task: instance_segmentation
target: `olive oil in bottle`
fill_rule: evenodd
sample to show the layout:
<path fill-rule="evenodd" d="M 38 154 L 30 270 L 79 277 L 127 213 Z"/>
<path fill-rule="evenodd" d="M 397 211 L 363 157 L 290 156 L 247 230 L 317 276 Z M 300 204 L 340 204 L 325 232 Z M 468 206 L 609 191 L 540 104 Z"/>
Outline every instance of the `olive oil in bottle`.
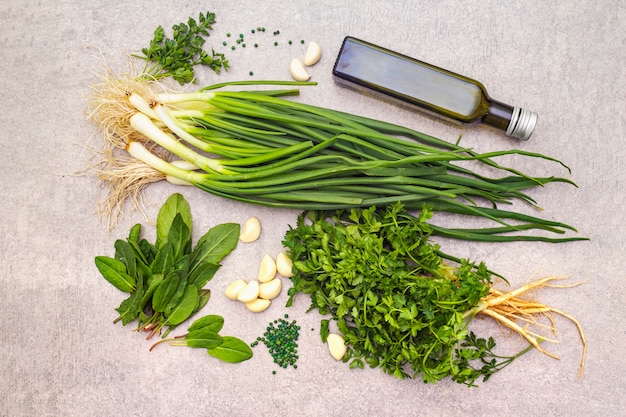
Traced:
<path fill-rule="evenodd" d="M 504 132 L 509 136 L 523 140 L 529 139 L 537 121 L 536 113 L 491 99 L 483 85 L 477 81 L 349 36 L 344 40 L 333 69 L 333 76 L 338 84 L 354 88 L 360 91 L 443 118 L 447 120 L 464 124 L 484 124 Z"/>

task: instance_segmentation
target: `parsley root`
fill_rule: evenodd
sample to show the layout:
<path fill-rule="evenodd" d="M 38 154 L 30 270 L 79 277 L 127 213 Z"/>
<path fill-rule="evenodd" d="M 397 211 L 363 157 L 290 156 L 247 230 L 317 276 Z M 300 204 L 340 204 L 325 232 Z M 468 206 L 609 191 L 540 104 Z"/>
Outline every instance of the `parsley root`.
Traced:
<path fill-rule="evenodd" d="M 555 287 L 554 282 L 560 277 L 547 277 L 506 293 L 493 288 L 492 274 L 483 263 L 477 264 L 461 259 L 456 267 L 445 264 L 444 260 L 452 258 L 441 252 L 439 245 L 430 241 L 432 229 L 427 222 L 432 213 L 425 206 L 417 217 L 410 215 L 401 203 L 397 203 L 384 209 L 369 208 L 335 212 L 307 211 L 298 216 L 297 225 L 286 232 L 283 242 L 293 262 L 294 267 L 288 305 L 298 293 L 308 294 L 311 299 L 310 309 L 317 309 L 321 314 L 332 316 L 348 347 L 343 362 L 350 362 L 350 368 L 379 367 L 385 372 L 400 378 L 421 376 L 425 382 L 432 383 L 449 376 L 455 381 L 471 386 L 481 377 L 485 380 L 523 354 L 533 348 L 552 357 L 557 357 L 541 347 L 540 342 L 551 340 L 541 330 L 555 331 L 552 320 L 547 326 L 539 322 L 542 317 L 557 314 L 573 321 L 577 326 L 584 346 L 580 372 L 584 369 L 586 342 L 581 324 L 569 314 L 543 304 L 521 298 L 524 294 L 546 287 Z M 468 329 L 472 319 L 480 314 L 490 317 L 521 335 L 531 345 L 514 356 L 506 357 L 494 353 L 495 343 L 493 338 L 481 339 Z"/>
<path fill-rule="evenodd" d="M 503 293 L 494 288 L 490 289 L 489 295 L 483 304 L 484 308 L 480 309 L 479 313 L 489 316 L 521 335 L 534 347 L 542 353 L 557 359 L 559 357 L 542 348 L 539 344 L 542 340 L 555 342 L 544 335 L 535 333 L 529 326 L 546 327 L 538 322 L 538 317 L 547 317 L 551 324 L 547 327 L 556 335 L 556 329 L 551 314 L 559 315 L 566 318 L 574 323 L 578 329 L 583 346 L 582 358 L 578 374 L 582 377 L 587 347 L 587 343 L 582 326 L 579 321 L 569 314 L 555 308 L 536 302 L 519 298 L 523 294 L 546 287 L 559 288 L 566 288 L 582 284 L 578 283 L 559 286 L 551 284 L 551 281 L 566 279 L 567 277 L 550 276 L 529 283 L 515 290 Z M 524 322 L 525 326 L 517 325 L 518 321 Z"/>

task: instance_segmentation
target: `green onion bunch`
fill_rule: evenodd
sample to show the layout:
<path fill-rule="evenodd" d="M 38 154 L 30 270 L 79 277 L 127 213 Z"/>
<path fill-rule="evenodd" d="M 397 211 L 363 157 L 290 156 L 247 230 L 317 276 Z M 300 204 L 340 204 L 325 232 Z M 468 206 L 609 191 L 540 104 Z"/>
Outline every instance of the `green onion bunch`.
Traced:
<path fill-rule="evenodd" d="M 475 229 L 456 229 L 433 226 L 433 234 L 460 239 L 488 241 L 539 240 L 557 242 L 582 239 L 575 237 L 549 237 L 534 233 L 514 233 L 538 230 L 559 234 L 575 230 L 572 226 L 500 208 L 520 201 L 535 207 L 537 203 L 526 191 L 552 182 L 575 183 L 562 177 L 534 177 L 498 163 L 497 157 L 509 155 L 547 160 L 569 168 L 550 156 L 519 150 L 508 150 L 479 153 L 408 128 L 339 111 L 310 105 L 286 98 L 299 93 L 294 85 L 310 85 L 315 83 L 268 81 L 244 81 L 212 85 L 191 93 L 155 92 L 153 86 L 145 82 L 113 78 L 95 88 L 93 119 L 102 129 L 110 149 L 100 175 L 115 191 L 109 205 L 117 208 L 140 187 L 157 179 L 166 179 L 176 184 L 193 185 L 209 193 L 238 201 L 274 207 L 308 210 L 329 210 L 390 205 L 400 201 L 408 210 L 420 210 L 425 204 L 434 211 L 490 219 L 495 226 Z M 290 85 L 288 89 L 263 89 L 232 91 L 225 87 L 252 85 Z M 121 156 L 112 148 L 122 148 L 128 151 Z M 132 179 L 132 171 L 141 173 Z"/>

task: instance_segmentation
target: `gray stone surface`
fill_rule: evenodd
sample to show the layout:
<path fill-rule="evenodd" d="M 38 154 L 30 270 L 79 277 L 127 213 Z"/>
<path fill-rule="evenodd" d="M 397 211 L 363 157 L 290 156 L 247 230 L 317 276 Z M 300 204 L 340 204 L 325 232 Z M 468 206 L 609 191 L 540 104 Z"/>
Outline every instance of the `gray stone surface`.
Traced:
<path fill-rule="evenodd" d="M 5 0 L 0 3 L 0 140 L 0 175 L 3 180 L 0 225 L 0 416 L 324 416 L 528 416 L 606 416 L 624 413 L 625 346 L 624 231 L 625 43 L 625 9 L 622 0 L 561 2 L 555 1 L 337 1 L 137 2 L 107 0 L 42 2 Z M 516 286 L 545 275 L 569 274 L 587 284 L 571 289 L 546 289 L 539 298 L 580 318 L 590 344 L 583 379 L 576 378 L 582 348 L 574 325 L 556 318 L 561 343 L 551 348 L 562 358 L 559 362 L 533 351 L 474 390 L 446 380 L 430 386 L 418 380 L 397 380 L 377 370 L 352 371 L 331 359 L 318 337 L 320 315 L 305 312 L 310 303 L 301 296 L 290 309 L 283 308 L 286 293 L 265 313 L 254 315 L 221 294 L 233 279 L 254 277 L 261 256 L 279 252 L 283 233 L 298 213 L 254 207 L 209 196 L 193 188 L 178 189 L 165 183 L 153 184 L 146 192 L 148 218 L 153 220 L 160 205 L 173 191 L 181 191 L 192 205 L 196 236 L 213 225 L 258 215 L 265 229 L 259 242 L 237 248 L 209 286 L 214 294 L 204 311 L 225 316 L 225 331 L 250 341 L 262 333 L 267 322 L 287 313 L 302 325 L 298 370 L 275 370 L 269 354 L 259 345 L 252 360 L 233 366 L 208 358 L 203 351 L 163 346 L 149 353 L 150 343 L 129 328 L 111 324 L 122 296 L 99 276 L 92 259 L 99 254 L 112 254 L 114 240 L 125 236 L 130 226 L 145 219 L 128 209 L 117 228 L 109 232 L 95 209 L 103 191 L 94 177 L 79 172 L 93 162 L 91 148 L 98 148 L 101 137 L 85 116 L 89 87 L 106 66 L 122 74 L 129 68 L 126 55 L 147 45 L 157 24 L 167 27 L 207 9 L 216 12 L 219 21 L 209 43 L 219 50 L 226 33 L 246 33 L 260 25 L 268 28 L 256 48 L 225 49 L 233 70 L 218 76 L 202 72 L 199 83 L 243 79 L 287 79 L 290 58 L 305 54 L 298 40 L 316 40 L 323 48 L 323 59 L 310 71 L 318 86 L 302 90 L 302 101 L 396 122 L 453 141 L 463 132 L 463 143 L 480 151 L 513 148 L 550 154 L 568 163 L 579 188 L 556 184 L 532 192 L 544 210 L 541 215 L 575 225 L 590 242 L 554 245 L 538 243 L 486 244 L 442 241 L 449 252 L 486 262 Z M 538 112 L 540 122 L 531 140 L 522 144 L 480 127 L 462 130 L 339 88 L 331 79 L 332 64 L 345 34 L 360 37 L 483 81 L 494 98 Z M 478 320 L 474 329 L 498 336 L 502 350 L 512 352 L 524 343 L 486 320 Z M 569 176 L 564 169 L 536 160 L 523 160 L 520 168 L 539 175 Z M 280 30 L 279 46 L 273 46 L 272 30 Z M 155 233 L 146 225 L 148 238 Z"/>

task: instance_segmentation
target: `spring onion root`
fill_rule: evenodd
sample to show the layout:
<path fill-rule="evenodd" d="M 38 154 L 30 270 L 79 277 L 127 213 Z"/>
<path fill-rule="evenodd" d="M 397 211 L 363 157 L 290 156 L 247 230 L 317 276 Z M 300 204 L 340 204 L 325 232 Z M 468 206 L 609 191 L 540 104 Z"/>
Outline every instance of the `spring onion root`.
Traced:
<path fill-rule="evenodd" d="M 541 159 L 567 166 L 549 156 L 518 150 L 496 151 L 482 154 L 407 128 L 334 110 L 312 106 L 285 98 L 300 93 L 294 86 L 316 84 L 309 82 L 253 81 L 216 84 L 191 93 L 174 93 L 142 78 L 129 79 L 108 74 L 100 84 L 94 85 L 90 119 L 100 127 L 104 137 L 103 153 L 106 157 L 99 168 L 100 178 L 111 190 L 103 211 L 112 227 L 126 200 L 136 203 L 141 200 L 138 196 L 148 182 L 166 179 L 174 184 L 193 185 L 209 193 L 235 200 L 273 207 L 324 210 L 360 207 L 381 206 L 400 201 L 409 209 L 420 210 L 426 203 L 436 212 L 446 212 L 487 219 L 497 226 L 474 229 L 456 229 L 433 226 L 434 234 L 458 239 L 492 241 L 537 240 L 553 242 L 584 240 L 579 237 L 556 237 L 524 232 L 533 230 L 562 234 L 576 229 L 566 224 L 499 208 L 520 201 L 538 209 L 537 203 L 525 190 L 555 182 L 575 184 L 568 179 L 557 177 L 534 177 L 496 162 L 496 158 L 505 155 Z M 223 88 L 235 85 L 287 85 L 289 89 L 244 91 L 228 91 Z M 171 160 L 188 162 L 193 169 L 182 167 Z"/>

